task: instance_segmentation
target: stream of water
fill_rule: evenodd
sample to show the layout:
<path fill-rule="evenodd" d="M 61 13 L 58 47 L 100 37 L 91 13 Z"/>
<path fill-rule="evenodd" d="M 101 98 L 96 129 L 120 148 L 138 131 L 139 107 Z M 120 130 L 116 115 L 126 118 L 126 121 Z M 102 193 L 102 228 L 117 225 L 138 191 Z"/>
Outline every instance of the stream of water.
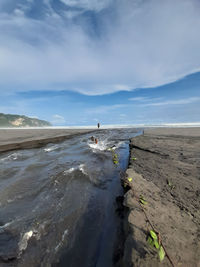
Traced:
<path fill-rule="evenodd" d="M 129 139 L 141 133 L 135 129 L 118 129 L 113 130 L 101 130 L 94 135 L 98 140 L 98 145 L 91 141 L 91 133 L 73 137 L 61 143 L 48 145 L 38 149 L 21 150 L 0 154 L 0 266 L 25 266 L 34 267 L 41 266 L 46 267 L 50 266 L 85 267 L 112 267 L 114 247 L 120 220 L 116 212 L 116 197 L 122 194 L 122 189 L 120 183 L 120 171 L 125 171 L 127 167 L 129 154 Z M 111 147 L 119 157 L 119 164 L 113 164 Z"/>

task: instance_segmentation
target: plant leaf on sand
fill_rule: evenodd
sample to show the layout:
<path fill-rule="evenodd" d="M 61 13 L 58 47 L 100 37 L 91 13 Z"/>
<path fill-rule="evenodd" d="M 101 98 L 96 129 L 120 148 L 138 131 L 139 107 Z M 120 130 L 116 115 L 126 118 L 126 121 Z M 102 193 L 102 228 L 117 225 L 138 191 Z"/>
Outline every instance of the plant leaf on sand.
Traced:
<path fill-rule="evenodd" d="M 160 261 L 162 261 L 163 260 L 165 256 L 165 252 L 162 246 L 160 246 L 159 251 L 158 255 L 159 254 Z"/>
<path fill-rule="evenodd" d="M 163 260 L 165 256 L 165 252 L 162 246 L 159 242 L 159 240 L 157 234 L 154 232 L 156 231 L 150 230 L 148 234 L 147 241 L 150 246 L 155 247 L 158 251 L 158 255 L 161 262 Z"/>

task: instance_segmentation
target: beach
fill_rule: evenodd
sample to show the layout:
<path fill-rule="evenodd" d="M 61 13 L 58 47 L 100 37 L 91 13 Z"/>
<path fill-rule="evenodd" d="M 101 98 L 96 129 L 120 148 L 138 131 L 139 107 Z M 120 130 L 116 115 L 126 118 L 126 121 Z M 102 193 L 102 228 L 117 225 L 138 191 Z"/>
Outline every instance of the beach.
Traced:
<path fill-rule="evenodd" d="M 0 231 L 0 262 L 1 266 L 37 266 L 42 262 L 43 266 L 66 266 L 69 262 L 73 266 L 94 266 L 95 262 L 100 266 L 110 267 L 149 266 L 189 266 L 200 267 L 200 260 L 200 150 L 200 128 L 149 128 L 144 130 L 131 128 L 129 129 L 92 130 L 86 129 L 18 129 L 0 130 L 0 160 L 1 164 L 0 175 L 1 179 L 0 188 Z M 157 249 L 151 247 L 147 241 L 148 232 L 153 228 L 166 252 L 164 260 L 160 263 Z M 95 145 L 91 140 L 92 134 L 100 141 Z M 117 155 L 119 163 L 114 164 L 113 155 Z"/>
<path fill-rule="evenodd" d="M 127 192 L 127 185 L 125 188 L 124 202 L 125 210 L 124 229 L 126 238 L 124 246 L 123 266 L 130 266 L 192 266 L 196 267 L 200 266 L 200 159 L 200 128 L 155 128 L 153 129 L 145 129 L 144 134 L 131 139 L 130 146 L 130 158 L 125 180 L 129 184 Z M 166 253 L 164 260 L 160 263 L 158 255 L 158 250 L 148 244 L 147 239 L 150 230 L 154 230 L 159 238 Z"/>

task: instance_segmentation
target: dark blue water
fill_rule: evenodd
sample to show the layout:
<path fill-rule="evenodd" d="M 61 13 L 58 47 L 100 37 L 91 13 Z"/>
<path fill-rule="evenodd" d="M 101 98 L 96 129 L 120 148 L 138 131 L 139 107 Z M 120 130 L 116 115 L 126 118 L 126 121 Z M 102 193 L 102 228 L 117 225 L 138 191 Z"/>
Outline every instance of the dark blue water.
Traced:
<path fill-rule="evenodd" d="M 72 138 L 59 144 L 50 144 L 40 149 L 22 150 L 1 154 L 0 160 L 0 266 L 72 266 L 76 267 L 81 266 L 96 266 L 100 267 L 112 266 L 114 249 L 119 223 L 119 219 L 116 213 L 116 197 L 122 194 L 120 183 L 120 174 L 127 168 L 129 153 L 129 138 L 139 133 L 134 129 L 121 129 L 119 130 L 101 130 L 94 136 L 99 139 L 97 146 L 90 138 L 92 133 Z M 111 146 L 119 157 L 119 164 L 113 164 Z"/>

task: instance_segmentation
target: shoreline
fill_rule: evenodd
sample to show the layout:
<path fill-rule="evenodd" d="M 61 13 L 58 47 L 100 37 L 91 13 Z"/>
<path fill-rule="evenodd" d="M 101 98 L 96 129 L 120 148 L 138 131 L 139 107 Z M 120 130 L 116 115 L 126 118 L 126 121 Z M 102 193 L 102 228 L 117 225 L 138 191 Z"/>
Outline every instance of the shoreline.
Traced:
<path fill-rule="evenodd" d="M 52 130 L 46 129 L 11 129 L 0 129 L 0 153 L 6 152 L 14 150 L 37 148 L 44 146 L 50 143 L 54 143 L 61 142 L 65 140 L 79 135 L 97 131 L 95 128 L 95 130 L 87 129 L 61 129 L 50 129 Z"/>
<path fill-rule="evenodd" d="M 192 129 L 172 129 L 161 128 L 157 129 L 145 129 L 144 135 L 132 138 L 130 144 L 130 158 L 125 180 L 123 181 L 126 185 L 123 204 L 125 209 L 124 228 L 126 241 L 124 245 L 123 266 L 173 266 L 167 257 L 160 263 L 157 250 L 149 245 L 146 240 L 149 232 L 153 227 L 160 235 L 163 246 L 166 250 L 169 257 L 175 266 L 200 266 L 200 214 L 199 210 L 200 202 L 200 177 L 199 173 L 200 163 L 199 159 L 200 143 L 200 128 Z M 141 205 L 140 201 L 141 195 L 146 201 L 145 205 Z M 129 182 L 128 178 L 133 178 Z"/>

